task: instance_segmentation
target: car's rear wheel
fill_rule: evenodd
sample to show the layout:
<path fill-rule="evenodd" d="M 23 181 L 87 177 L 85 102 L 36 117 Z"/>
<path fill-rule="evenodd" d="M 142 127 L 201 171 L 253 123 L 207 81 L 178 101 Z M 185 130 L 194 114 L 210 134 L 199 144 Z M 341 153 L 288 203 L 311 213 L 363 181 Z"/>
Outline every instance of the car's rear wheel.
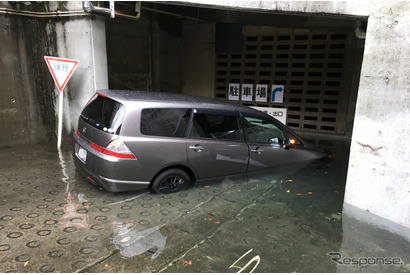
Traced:
<path fill-rule="evenodd" d="M 170 169 L 163 172 L 156 177 L 149 189 L 152 193 L 163 194 L 176 192 L 186 188 L 190 185 L 191 180 L 188 174 L 184 171 L 180 169 Z"/>

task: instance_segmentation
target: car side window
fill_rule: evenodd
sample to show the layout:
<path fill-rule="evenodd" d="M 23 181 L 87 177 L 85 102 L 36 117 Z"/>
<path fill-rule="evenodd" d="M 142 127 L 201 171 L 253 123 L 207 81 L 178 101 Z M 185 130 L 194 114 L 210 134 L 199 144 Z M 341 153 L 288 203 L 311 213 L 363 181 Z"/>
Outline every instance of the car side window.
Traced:
<path fill-rule="evenodd" d="M 191 113 L 191 109 L 181 108 L 153 108 L 151 109 L 146 109 L 142 110 L 141 117 L 141 133 L 145 135 L 159 136 L 168 137 L 185 137 L 188 126 Z"/>
<path fill-rule="evenodd" d="M 258 143 L 275 144 L 282 145 L 285 137 L 283 131 L 271 121 L 267 119 L 262 117 L 258 117 L 244 116 L 243 119 L 244 127 L 247 134 L 248 140 L 251 143 Z"/>
<path fill-rule="evenodd" d="M 237 116 L 234 114 L 229 114 L 202 112 L 195 112 L 193 117 L 192 128 L 190 133 L 190 137 L 196 137 L 213 139 L 234 140 L 241 140 Z"/>

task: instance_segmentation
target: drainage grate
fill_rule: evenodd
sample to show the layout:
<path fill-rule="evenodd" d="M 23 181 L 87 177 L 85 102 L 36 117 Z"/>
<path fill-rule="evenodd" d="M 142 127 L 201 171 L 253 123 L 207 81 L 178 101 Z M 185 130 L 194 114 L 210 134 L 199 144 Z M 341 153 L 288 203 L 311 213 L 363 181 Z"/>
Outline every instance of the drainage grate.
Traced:
<path fill-rule="evenodd" d="M 255 98 L 244 105 L 250 106 L 273 107 L 284 107 L 288 109 L 287 116 L 287 125 L 294 130 L 327 133 L 344 134 L 346 130 L 346 122 L 348 99 L 350 95 L 350 85 L 353 60 L 348 52 L 354 52 L 354 44 L 350 42 L 350 35 L 346 33 L 328 32 L 317 32 L 305 30 L 285 29 L 246 26 L 244 30 L 244 51 L 240 53 L 216 55 L 215 98 L 227 99 L 227 92 L 229 83 L 251 84 L 285 85 L 285 95 L 283 104 L 270 103 L 270 97 L 266 103 L 255 102 Z"/>

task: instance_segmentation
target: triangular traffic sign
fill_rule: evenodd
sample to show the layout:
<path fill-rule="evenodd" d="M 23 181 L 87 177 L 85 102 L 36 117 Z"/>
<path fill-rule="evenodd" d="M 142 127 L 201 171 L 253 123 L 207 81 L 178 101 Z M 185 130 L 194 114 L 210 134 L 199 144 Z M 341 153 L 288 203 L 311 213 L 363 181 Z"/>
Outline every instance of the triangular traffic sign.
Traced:
<path fill-rule="evenodd" d="M 76 60 L 68 59 L 48 56 L 44 56 L 45 60 L 54 80 L 59 90 L 59 92 L 61 92 L 67 83 L 80 61 Z"/>

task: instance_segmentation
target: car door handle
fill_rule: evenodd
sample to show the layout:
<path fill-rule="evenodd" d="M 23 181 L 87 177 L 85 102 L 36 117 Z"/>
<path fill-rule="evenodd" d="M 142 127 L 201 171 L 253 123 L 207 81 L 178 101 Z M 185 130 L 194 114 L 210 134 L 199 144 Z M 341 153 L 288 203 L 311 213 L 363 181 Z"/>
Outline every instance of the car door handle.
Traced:
<path fill-rule="evenodd" d="M 197 144 L 193 146 L 189 146 L 189 149 L 194 150 L 196 152 L 200 152 L 204 150 L 206 148 L 204 148 L 198 144 Z"/>
<path fill-rule="evenodd" d="M 265 150 L 263 150 L 258 147 L 254 148 L 256 149 L 251 149 L 251 153 L 252 152 L 256 154 L 260 154 Z"/>

